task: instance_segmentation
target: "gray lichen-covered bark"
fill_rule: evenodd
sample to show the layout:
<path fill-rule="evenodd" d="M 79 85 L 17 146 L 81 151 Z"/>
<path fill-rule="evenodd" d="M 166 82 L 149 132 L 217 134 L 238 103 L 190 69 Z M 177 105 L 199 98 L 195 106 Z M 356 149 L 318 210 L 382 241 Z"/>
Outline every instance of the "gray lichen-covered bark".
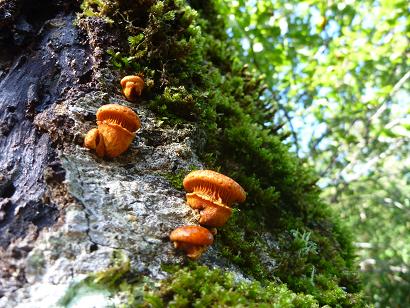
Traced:
<path fill-rule="evenodd" d="M 133 270 L 156 279 L 166 277 L 159 265 L 185 262 L 184 256 L 173 249 L 168 237 L 169 232 L 176 227 L 185 224 L 197 224 L 195 214 L 185 203 L 184 193 L 172 187 L 165 175 L 202 166 L 192 149 L 201 141 L 194 126 L 187 125 L 176 128 L 165 126 L 144 105 L 144 100 L 135 105 L 125 101 L 119 90 L 119 77 L 106 68 L 105 49 L 107 42 L 115 41 L 115 36 L 103 30 L 105 26 L 92 18 L 75 27 L 75 1 L 41 1 L 35 5 L 27 1 L 1 1 L 0 6 L 0 144 L 0 306 L 44 307 L 56 305 L 71 284 L 94 272 L 109 268 L 113 251 L 120 251 L 129 258 Z M 82 146 L 83 134 L 95 125 L 95 113 L 100 106 L 107 103 L 117 103 L 131 107 L 140 115 L 142 126 L 130 148 L 124 155 L 111 160 L 98 158 Z M 200 261 L 212 266 L 233 267 L 222 260 L 216 248 L 211 248 Z"/>

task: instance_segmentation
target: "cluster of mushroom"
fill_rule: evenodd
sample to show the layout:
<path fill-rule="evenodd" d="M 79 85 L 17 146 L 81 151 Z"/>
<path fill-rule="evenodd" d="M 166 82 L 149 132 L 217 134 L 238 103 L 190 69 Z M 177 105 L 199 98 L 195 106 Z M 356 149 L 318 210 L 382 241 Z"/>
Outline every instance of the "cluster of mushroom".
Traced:
<path fill-rule="evenodd" d="M 170 238 L 176 248 L 184 250 L 189 258 L 196 259 L 213 243 L 216 232 L 215 228 L 223 226 L 232 214 L 232 204 L 245 201 L 246 193 L 238 183 L 226 176 L 211 170 L 199 170 L 189 173 L 182 182 L 187 193 L 187 202 L 190 207 L 200 212 L 199 223 L 211 229 L 211 231 L 201 226 L 183 226 L 171 231 Z M 98 128 L 91 129 L 86 135 L 84 141 L 84 146 L 95 151 L 98 157 L 116 157 L 125 152 L 135 138 L 136 132 L 142 125 L 137 114 L 130 108 L 116 104 L 108 104 L 99 108 L 96 115 Z M 144 81 L 142 76 L 126 76 L 120 82 L 125 97 L 130 101 L 134 101 L 141 93 L 144 87 Z"/>
<path fill-rule="evenodd" d="M 213 237 L 216 233 L 216 227 L 220 227 L 224 225 L 232 214 L 232 207 L 234 203 L 244 202 L 246 198 L 246 194 L 243 188 L 236 182 L 227 176 L 211 170 L 196 170 L 188 174 L 183 181 L 183 185 L 186 191 L 187 202 L 190 207 L 199 211 L 200 216 L 199 223 L 204 226 L 211 228 L 211 231 L 201 226 L 183 226 L 176 229 L 171 232 L 170 237 L 176 248 L 184 250 L 189 258 L 196 259 L 213 243 Z"/>
<path fill-rule="evenodd" d="M 135 137 L 137 130 L 141 127 L 141 123 L 139 117 L 131 108 L 115 104 L 108 104 L 99 108 L 96 115 L 98 128 L 91 129 L 86 135 L 84 141 L 84 146 L 88 148 L 96 151 L 97 156 L 102 157 L 108 157 L 112 158 L 118 156 L 126 151 Z M 144 87 L 144 79 L 140 76 L 126 76 L 120 81 L 125 97 L 132 102 L 136 97 L 140 95 Z"/>

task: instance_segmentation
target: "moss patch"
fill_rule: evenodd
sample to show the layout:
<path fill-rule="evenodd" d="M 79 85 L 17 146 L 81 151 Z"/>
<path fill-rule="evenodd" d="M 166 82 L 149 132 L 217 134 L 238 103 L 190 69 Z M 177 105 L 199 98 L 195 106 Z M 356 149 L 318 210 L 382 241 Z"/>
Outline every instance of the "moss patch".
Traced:
<path fill-rule="evenodd" d="M 64 297 L 60 300 L 59 305 L 65 307 L 70 307 L 84 297 L 91 296 L 102 296 L 108 299 L 112 298 L 115 294 L 127 299 L 127 307 L 215 307 L 250 306 L 305 307 L 319 307 L 318 301 L 311 295 L 298 294 L 291 291 L 284 285 L 279 285 L 273 282 L 263 285 L 256 281 L 251 282 L 237 280 L 232 274 L 219 270 L 210 270 L 209 268 L 192 263 L 186 268 L 180 269 L 176 266 L 168 267 L 169 278 L 156 284 L 152 281 L 131 273 L 128 261 L 124 258 L 122 263 L 118 263 L 108 270 L 91 275 L 82 281 L 71 286 Z"/>
<path fill-rule="evenodd" d="M 270 307 L 274 306 L 281 307 L 319 307 L 318 303 L 311 295 L 297 294 L 291 291 L 284 285 L 278 285 L 274 283 L 269 283 L 263 286 L 258 282 L 244 282 L 237 281 L 233 275 L 220 270 L 211 270 L 204 266 L 195 266 L 176 271 L 168 280 L 163 281 L 159 288 L 145 296 L 145 300 L 152 304 L 155 303 L 160 307 L 216 307 L 261 306 Z"/>
<path fill-rule="evenodd" d="M 183 185 L 183 181 L 186 175 L 190 172 L 194 170 L 198 170 L 196 166 L 191 166 L 190 165 L 189 170 L 180 170 L 170 173 L 163 174 L 163 175 L 169 182 L 172 186 L 178 190 L 184 190 Z"/>
<path fill-rule="evenodd" d="M 276 103 L 272 98 L 264 95 L 263 77 L 239 61 L 229 44 L 223 19 L 212 1 L 189 1 L 190 5 L 181 0 L 158 1 L 142 0 L 84 0 L 82 7 L 86 16 L 95 16 L 104 18 L 122 29 L 124 46 L 114 46 L 110 52 L 113 67 L 125 73 L 143 72 L 147 83 L 142 99 L 154 111 L 171 125 L 182 121 L 197 123 L 205 142 L 198 143 L 197 152 L 210 169 L 219 170 L 238 181 L 248 193 L 247 202 L 241 205 L 226 226 L 219 230 L 217 241 L 223 255 L 237 265 L 246 273 L 263 283 L 268 290 L 272 282 L 286 283 L 290 290 L 312 295 L 319 304 L 351 306 L 362 304 L 361 287 L 357 277 L 350 235 L 327 205 L 320 201 L 316 175 L 293 155 L 283 141 L 289 134 L 281 130 L 282 124 L 273 122 Z M 266 233 L 270 234 L 275 245 L 270 245 L 260 236 Z M 169 180 L 180 189 L 180 178 L 176 175 Z M 276 261 L 275 266 L 266 262 L 269 258 Z"/>

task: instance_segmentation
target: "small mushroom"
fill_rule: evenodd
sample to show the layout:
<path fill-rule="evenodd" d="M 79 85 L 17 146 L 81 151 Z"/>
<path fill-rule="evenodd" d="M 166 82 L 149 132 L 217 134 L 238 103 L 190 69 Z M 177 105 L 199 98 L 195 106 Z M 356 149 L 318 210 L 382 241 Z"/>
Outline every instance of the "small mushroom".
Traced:
<path fill-rule="evenodd" d="M 84 146 L 90 149 L 96 150 L 96 152 L 97 156 L 102 157 L 104 156 L 105 152 L 105 146 L 103 140 L 100 136 L 99 132 L 97 128 L 92 128 L 86 135 L 84 141 Z"/>
<path fill-rule="evenodd" d="M 93 128 L 87 133 L 84 139 L 84 146 L 90 149 L 94 149 L 95 150 L 97 146 L 100 142 L 99 133 L 97 128 Z"/>
<path fill-rule="evenodd" d="M 140 96 L 142 91 L 144 87 L 144 81 L 142 76 L 134 75 L 129 75 L 131 76 L 126 76 L 120 81 L 121 87 L 122 87 L 124 96 L 130 101 L 134 101 L 137 96 Z"/>
<path fill-rule="evenodd" d="M 135 136 L 135 132 L 141 127 L 140 119 L 134 111 L 127 107 L 114 104 L 108 104 L 99 108 L 97 112 L 97 123 L 98 127 L 90 130 L 85 137 L 84 142 L 85 147 L 96 150 L 97 156 L 102 157 L 106 156 L 111 158 L 118 156 L 127 150 Z"/>
<path fill-rule="evenodd" d="M 231 206 L 235 203 L 244 202 L 246 198 L 246 194 L 242 187 L 236 182 L 230 178 L 224 175 L 211 170 L 197 170 L 191 172 L 184 178 L 183 185 L 187 192 L 187 202 L 191 207 L 200 211 L 200 217 L 199 224 L 211 227 L 219 227 L 225 224 L 232 212 Z"/>
<path fill-rule="evenodd" d="M 186 255 L 190 258 L 194 260 L 198 259 L 207 248 L 209 246 L 212 244 L 214 239 L 212 233 L 207 229 L 203 227 L 199 226 L 182 226 L 172 231 L 170 235 L 170 239 L 174 244 L 175 248 L 180 249 L 185 251 Z"/>

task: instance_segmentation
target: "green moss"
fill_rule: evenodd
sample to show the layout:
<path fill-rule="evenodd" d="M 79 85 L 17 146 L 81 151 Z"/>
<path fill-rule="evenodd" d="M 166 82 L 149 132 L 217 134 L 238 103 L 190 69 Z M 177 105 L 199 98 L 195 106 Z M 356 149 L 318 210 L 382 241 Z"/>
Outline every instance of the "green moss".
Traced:
<path fill-rule="evenodd" d="M 240 281 L 231 274 L 218 269 L 211 270 L 204 266 L 193 264 L 186 268 L 180 269 L 176 266 L 168 267 L 169 278 L 155 284 L 152 280 L 142 278 L 138 275 L 133 275 L 130 270 L 128 261 L 123 259 L 123 263 L 119 263 L 106 271 L 97 273 L 71 286 L 64 296 L 59 302 L 59 306 L 68 307 L 73 305 L 84 297 L 92 295 L 101 295 L 108 299 L 115 294 L 121 294 L 122 297 L 127 299 L 127 307 L 212 307 L 250 306 L 267 307 L 320 307 L 312 295 L 299 294 L 292 292 L 286 286 L 270 282 L 264 285 L 256 281 Z"/>
<path fill-rule="evenodd" d="M 163 174 L 163 175 L 169 182 L 172 186 L 178 190 L 184 190 L 183 185 L 183 180 L 188 173 L 192 171 L 197 169 L 197 167 L 195 166 L 191 166 L 187 169 L 189 170 L 181 170 L 170 173 Z"/>
<path fill-rule="evenodd" d="M 211 270 L 204 266 L 196 266 L 192 268 L 187 268 L 176 271 L 170 278 L 162 282 L 161 286 L 156 290 L 149 292 L 149 297 L 145 296 L 145 300 L 150 303 L 155 302 L 160 307 L 241 307 L 257 306 L 260 307 L 319 307 L 318 303 L 311 295 L 297 294 L 287 289 L 285 285 L 278 285 L 274 283 L 269 283 L 265 285 L 255 281 L 251 282 L 237 281 L 233 275 L 217 269 Z"/>
<path fill-rule="evenodd" d="M 164 176 L 169 182 L 172 186 L 178 190 L 183 190 L 183 180 L 186 174 L 186 172 L 185 170 L 181 170 L 181 171 L 173 173 L 170 173 L 164 174 Z"/>
<path fill-rule="evenodd" d="M 267 285 L 273 282 L 286 283 L 289 290 L 310 294 L 321 304 L 352 306 L 362 303 L 360 283 L 356 273 L 355 258 L 349 231 L 345 229 L 329 207 L 320 200 L 315 174 L 291 153 L 283 141 L 289 134 L 281 129 L 282 123 L 273 123 L 276 103 L 271 97 L 264 95 L 263 76 L 249 69 L 239 61 L 229 44 L 223 20 L 212 1 L 177 1 L 85 0 L 82 5 L 85 15 L 103 17 L 113 21 L 122 31 L 124 46 L 113 46 L 110 53 L 114 69 L 118 69 L 125 73 L 144 72 L 148 86 L 143 95 L 143 100 L 158 116 L 171 124 L 183 121 L 196 123 L 205 142 L 200 142 L 195 150 L 209 168 L 219 171 L 237 180 L 247 191 L 247 201 L 239 206 L 228 223 L 218 231 L 217 244 L 224 256 L 240 267 L 242 271 Z M 168 176 L 171 184 L 180 189 L 182 174 Z M 271 246 L 260 236 L 266 233 L 270 234 L 275 245 Z M 270 266 L 262 258 L 261 253 L 277 262 L 275 266 Z"/>

